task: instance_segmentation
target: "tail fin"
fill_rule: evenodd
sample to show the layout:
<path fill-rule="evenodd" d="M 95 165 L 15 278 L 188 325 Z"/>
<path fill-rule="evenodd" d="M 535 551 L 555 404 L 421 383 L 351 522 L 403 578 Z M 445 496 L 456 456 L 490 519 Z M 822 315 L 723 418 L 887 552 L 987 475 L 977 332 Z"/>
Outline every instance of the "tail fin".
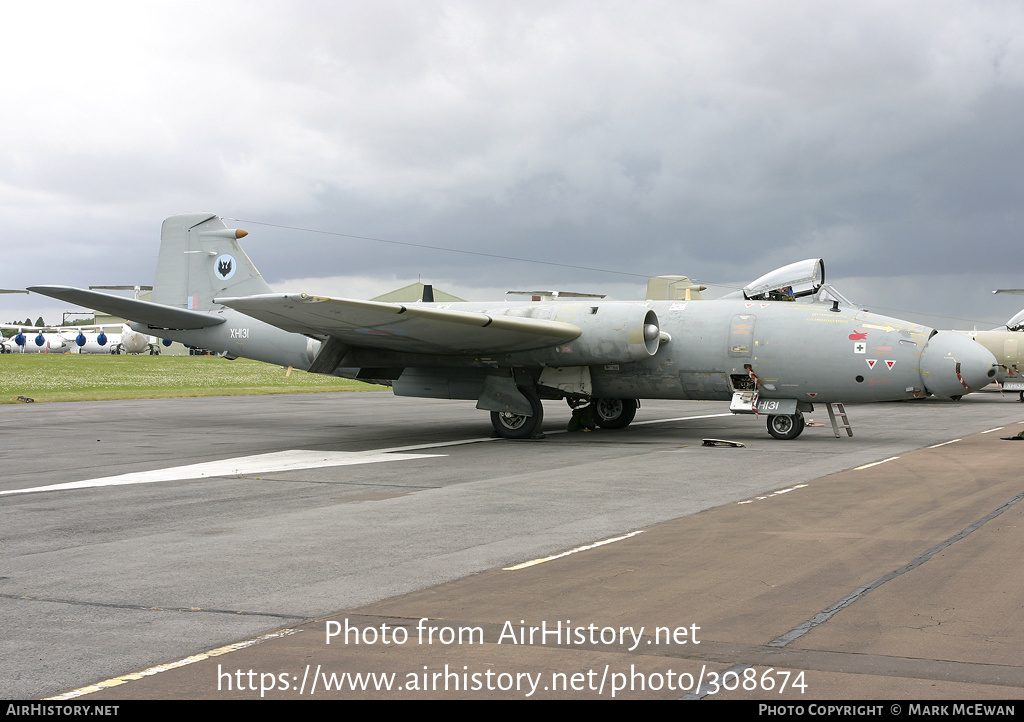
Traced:
<path fill-rule="evenodd" d="M 221 308 L 212 301 L 217 296 L 244 296 L 273 292 L 238 243 L 238 239 L 247 235 L 246 231 L 229 228 L 219 216 L 209 213 L 171 216 L 162 223 L 161 244 L 152 296 L 153 302 L 180 308 L 205 311 Z"/>

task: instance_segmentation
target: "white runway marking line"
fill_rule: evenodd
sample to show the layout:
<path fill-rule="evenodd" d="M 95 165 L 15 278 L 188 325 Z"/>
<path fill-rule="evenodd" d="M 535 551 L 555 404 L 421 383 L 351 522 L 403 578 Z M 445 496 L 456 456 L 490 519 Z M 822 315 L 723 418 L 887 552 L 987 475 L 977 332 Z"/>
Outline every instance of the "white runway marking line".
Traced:
<path fill-rule="evenodd" d="M 405 453 L 405 449 L 430 448 L 438 445 L 424 445 L 420 447 L 406 447 L 358 452 L 334 452 L 299 450 L 292 450 L 154 470 L 30 488 L 2 491 L 0 495 L 5 495 L 111 486 L 200 479 L 211 477 L 234 476 L 339 466 L 388 462 L 445 456 L 441 454 L 423 454 Z"/>
<path fill-rule="evenodd" d="M 348 465 L 376 463 L 436 457 L 445 454 L 417 454 L 408 452 L 501 440 L 496 437 L 479 437 L 445 442 L 438 442 L 358 452 L 333 452 L 292 450 L 168 468 L 31 488 L 0 491 L 0 496 L 51 491 L 58 491 L 111 486 L 201 479 L 210 477 L 233 476 Z M 716 414 L 635 422 L 634 425 L 663 423 L 734 415 L 730 413 Z"/>
<path fill-rule="evenodd" d="M 739 505 L 754 503 L 755 501 L 767 499 L 799 489 L 809 486 L 808 484 L 799 484 L 792 487 L 787 488 L 775 491 L 768 494 L 755 497 L 752 499 L 744 500 L 736 503 Z"/>
<path fill-rule="evenodd" d="M 438 442 L 359 452 L 325 452 L 293 450 L 148 471 L 30 488 L 0 491 L 0 496 L 51 491 L 58 491 L 111 486 L 189 480 L 225 476 L 241 476 L 251 474 L 406 460 L 446 456 L 442 454 L 417 454 L 408 452 L 451 446 L 472 444 L 500 440 L 496 437 L 479 437 L 446 442 Z M 634 425 L 641 425 L 730 416 L 732 413 L 715 414 L 635 422 Z"/>
<path fill-rule="evenodd" d="M 122 684 L 195 663 L 207 659 L 243 649 L 265 641 L 295 634 L 299 631 L 291 628 L 267 634 L 257 638 L 236 643 L 185 658 L 178 661 L 152 667 L 142 671 L 128 674 L 64 693 L 60 695 L 46 699 L 46 701 L 60 701 L 72 699 L 91 693 L 105 690 Z"/>
<path fill-rule="evenodd" d="M 942 446 L 962 441 L 962 439 L 956 439 L 944 442 L 927 447 L 931 449 L 942 447 Z"/>
<path fill-rule="evenodd" d="M 642 533 L 645 530 L 639 530 L 621 536 L 600 541 L 587 545 L 575 548 L 559 554 L 543 558 L 531 560 L 514 566 L 503 568 L 506 571 L 513 571 L 541 564 L 550 561 L 619 541 L 627 539 Z"/>
<path fill-rule="evenodd" d="M 666 423 L 681 421 L 695 420 L 711 418 L 734 416 L 734 414 L 730 412 L 728 413 L 723 413 L 673 418 L 642 421 L 635 421 L 631 423 L 631 426 L 647 425 L 651 424 Z"/>
<path fill-rule="evenodd" d="M 852 470 L 861 470 L 866 469 L 871 467 L 889 462 L 900 458 L 899 456 L 895 456 L 883 460 L 871 463 L 856 467 Z"/>
<path fill-rule="evenodd" d="M 1005 427 L 1000 426 L 1002 427 L 998 427 L 981 432 L 983 434 L 991 433 L 997 431 L 1001 430 L 1005 428 Z"/>
<path fill-rule="evenodd" d="M 716 414 L 669 418 L 640 421 L 635 421 L 630 424 L 631 427 L 646 425 L 658 424 L 712 418 L 733 416 L 736 415 L 730 412 Z M 550 435 L 568 433 L 568 429 L 560 429 L 544 430 L 544 435 Z"/>

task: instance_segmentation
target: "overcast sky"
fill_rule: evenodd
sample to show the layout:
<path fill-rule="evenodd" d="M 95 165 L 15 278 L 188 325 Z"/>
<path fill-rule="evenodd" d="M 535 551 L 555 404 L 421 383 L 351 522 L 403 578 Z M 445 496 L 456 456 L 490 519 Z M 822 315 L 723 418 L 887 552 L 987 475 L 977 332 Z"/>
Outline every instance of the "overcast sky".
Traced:
<path fill-rule="evenodd" d="M 847 296 L 875 310 L 942 329 L 997 326 L 1024 306 L 1024 296 L 992 296 L 997 287 L 1024 287 L 1024 3 L 995 0 L 727 2 L 326 1 L 322 2 L 51 2 L 5 3 L 0 58 L 0 198 L 3 249 L 0 286 L 152 283 L 162 219 L 179 212 L 213 211 L 248 231 L 246 250 L 275 289 L 365 298 L 420 279 L 472 300 L 494 299 L 510 288 L 553 288 L 642 298 L 647 275 L 684 274 L 708 284 L 743 284 L 776 267 L 808 257 L 824 257 L 827 277 Z M 0 296 L 0 322 L 41 315 L 53 323 L 67 307 L 41 296 Z M 545 265 L 350 238 L 357 236 L 563 264 Z"/>

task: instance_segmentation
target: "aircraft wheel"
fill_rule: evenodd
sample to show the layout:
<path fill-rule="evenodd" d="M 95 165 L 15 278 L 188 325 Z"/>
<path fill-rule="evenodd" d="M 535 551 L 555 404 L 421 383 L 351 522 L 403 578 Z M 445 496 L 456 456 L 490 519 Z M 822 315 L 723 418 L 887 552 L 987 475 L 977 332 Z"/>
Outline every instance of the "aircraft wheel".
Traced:
<path fill-rule="evenodd" d="M 952 401 L 956 402 L 961 400 L 962 396 L 963 395 L 954 395 L 950 397 Z"/>
<path fill-rule="evenodd" d="M 777 439 L 786 440 L 795 438 L 801 434 L 804 428 L 805 424 L 802 414 L 799 412 L 793 415 L 769 415 L 767 422 L 767 428 L 770 435 Z"/>
<path fill-rule="evenodd" d="M 634 420 L 639 403 L 634 399 L 593 399 L 593 417 L 596 424 L 602 428 L 617 429 L 625 428 Z"/>
<path fill-rule="evenodd" d="M 523 390 L 524 395 L 529 399 L 533 414 L 529 416 L 506 411 L 500 412 L 491 412 L 491 422 L 496 433 L 503 438 L 516 439 L 522 439 L 529 438 L 539 431 L 543 418 L 543 408 L 540 400 L 535 393 Z"/>

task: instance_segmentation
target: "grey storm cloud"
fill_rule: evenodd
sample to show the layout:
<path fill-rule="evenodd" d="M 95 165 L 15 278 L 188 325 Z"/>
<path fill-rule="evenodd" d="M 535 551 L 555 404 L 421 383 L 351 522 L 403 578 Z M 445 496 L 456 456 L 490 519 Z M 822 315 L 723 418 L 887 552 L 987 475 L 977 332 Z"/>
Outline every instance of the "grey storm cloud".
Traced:
<path fill-rule="evenodd" d="M 252 222 L 245 247 L 271 283 L 346 296 L 401 285 L 419 277 L 472 294 L 526 286 L 609 291 L 620 297 L 642 293 L 644 275 L 681 272 L 710 283 L 739 284 L 794 260 L 820 256 L 842 291 L 876 309 L 939 326 L 930 315 L 996 323 L 1015 313 L 1013 298 L 991 297 L 991 288 L 1024 285 L 1020 263 L 1024 88 L 1024 8 L 1012 2 L 394 2 L 34 3 L 10 10 L 0 57 L 4 64 L 0 150 L 0 204 L 4 219 L 4 285 L 146 283 L 152 278 L 160 221 L 175 212 L 205 210 Z M 11 319 L 52 304 L 39 298 L 0 297 Z M 483 256 L 360 240 L 352 236 L 468 250 Z M 492 256 L 529 258 L 563 265 L 504 262 Z M 291 232 L 275 225 L 331 232 Z"/>

